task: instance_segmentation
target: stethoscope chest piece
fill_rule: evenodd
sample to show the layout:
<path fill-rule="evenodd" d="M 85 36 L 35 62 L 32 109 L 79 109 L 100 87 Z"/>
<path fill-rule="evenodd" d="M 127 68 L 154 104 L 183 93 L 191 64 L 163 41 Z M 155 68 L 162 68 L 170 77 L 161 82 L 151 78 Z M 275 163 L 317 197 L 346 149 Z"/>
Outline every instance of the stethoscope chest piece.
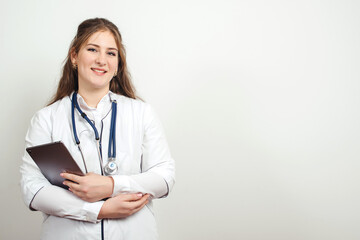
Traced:
<path fill-rule="evenodd" d="M 108 162 L 107 163 L 104 167 L 104 169 L 105 175 L 109 176 L 110 175 L 114 175 L 116 174 L 118 170 L 118 166 L 115 160 L 115 158 L 109 158 Z"/>

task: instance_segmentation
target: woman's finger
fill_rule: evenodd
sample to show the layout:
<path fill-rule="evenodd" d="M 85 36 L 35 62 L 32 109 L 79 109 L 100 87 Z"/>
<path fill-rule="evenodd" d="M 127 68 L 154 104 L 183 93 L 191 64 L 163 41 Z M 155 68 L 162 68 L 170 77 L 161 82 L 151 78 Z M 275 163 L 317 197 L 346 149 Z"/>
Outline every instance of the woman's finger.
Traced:
<path fill-rule="evenodd" d="M 131 209 L 136 209 L 140 207 L 146 202 L 149 196 L 150 195 L 147 194 L 143 195 L 140 199 L 133 201 L 129 201 L 128 203 L 128 207 Z"/>
<path fill-rule="evenodd" d="M 138 194 L 125 194 L 119 195 L 117 196 L 122 196 L 123 200 L 126 201 L 130 202 L 134 201 L 138 201 L 140 199 L 145 195 L 141 193 L 136 193 Z"/>
<path fill-rule="evenodd" d="M 74 174 L 68 173 L 61 173 L 60 176 L 68 180 L 70 180 L 74 182 L 79 183 L 81 178 L 80 176 Z"/>
<path fill-rule="evenodd" d="M 66 180 L 62 183 L 67 186 L 73 190 L 78 191 L 80 190 L 80 188 L 79 184 L 76 183 L 71 181 Z"/>
<path fill-rule="evenodd" d="M 139 205 L 134 207 L 132 211 L 132 215 L 133 214 L 141 210 L 149 201 L 148 202 L 148 197 L 145 198 L 144 196 L 144 199 L 139 200 L 141 201 L 135 202 L 138 203 L 138 202 L 142 204 Z"/>

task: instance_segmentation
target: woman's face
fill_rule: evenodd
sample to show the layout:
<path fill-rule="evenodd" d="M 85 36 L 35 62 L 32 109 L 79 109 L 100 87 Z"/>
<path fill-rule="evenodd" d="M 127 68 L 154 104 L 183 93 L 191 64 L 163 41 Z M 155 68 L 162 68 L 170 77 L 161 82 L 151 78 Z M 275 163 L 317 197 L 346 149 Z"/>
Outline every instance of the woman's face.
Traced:
<path fill-rule="evenodd" d="M 92 91 L 97 90 L 107 92 L 109 89 L 109 84 L 114 75 L 117 70 L 118 64 L 118 49 L 114 38 L 111 32 L 107 31 L 99 31 L 90 36 L 90 37 L 81 47 L 78 53 L 71 56 L 72 63 L 77 65 L 78 71 L 79 91 Z"/>

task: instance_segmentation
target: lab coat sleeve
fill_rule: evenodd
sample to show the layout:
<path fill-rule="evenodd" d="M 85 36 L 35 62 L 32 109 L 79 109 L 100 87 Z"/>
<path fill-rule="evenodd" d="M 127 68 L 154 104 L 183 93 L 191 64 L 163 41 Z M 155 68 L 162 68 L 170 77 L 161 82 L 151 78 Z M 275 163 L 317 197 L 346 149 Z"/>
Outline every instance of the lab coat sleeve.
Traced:
<path fill-rule="evenodd" d="M 36 195 L 31 203 L 31 207 L 36 210 L 39 210 L 47 214 L 54 215 L 61 217 L 69 218 L 82 221 L 86 221 L 95 223 L 101 221 L 97 219 L 100 210 L 104 202 L 105 201 L 101 201 L 92 203 L 85 202 L 79 198 L 76 197 L 69 191 L 59 187 L 51 185 L 47 185 L 42 188 Z"/>
<path fill-rule="evenodd" d="M 91 222 L 98 222 L 97 217 L 104 201 L 89 203 L 80 199 L 69 191 L 53 185 L 44 177 L 35 163 L 26 151 L 25 151 L 22 164 L 20 168 L 21 178 L 20 182 L 23 198 L 26 205 L 32 210 L 38 210 L 50 215 Z M 52 138 L 51 134 L 52 130 L 51 111 L 48 107 L 36 113 L 32 119 L 25 140 L 25 147 L 28 147 L 52 142 Z"/>
<path fill-rule="evenodd" d="M 175 163 L 171 155 L 160 120 L 149 105 L 145 103 L 145 108 L 143 116 L 143 130 L 142 155 L 142 173 L 133 175 L 117 175 L 113 176 L 114 182 L 114 190 L 113 195 L 125 192 L 138 192 L 151 194 L 153 198 L 159 198 L 167 196 L 171 190 L 175 182 Z"/>

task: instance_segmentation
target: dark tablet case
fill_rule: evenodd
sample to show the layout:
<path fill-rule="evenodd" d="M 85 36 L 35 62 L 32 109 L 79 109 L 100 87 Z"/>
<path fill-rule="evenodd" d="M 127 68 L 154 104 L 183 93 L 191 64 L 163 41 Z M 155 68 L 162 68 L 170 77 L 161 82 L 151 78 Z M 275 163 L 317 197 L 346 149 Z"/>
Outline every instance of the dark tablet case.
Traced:
<path fill-rule="evenodd" d="M 51 184 L 67 189 L 69 188 L 61 183 L 65 180 L 60 175 L 61 172 L 67 172 L 82 176 L 84 175 L 64 144 L 60 141 L 58 142 L 50 143 L 26 148 L 26 150 L 38 166 L 44 176 L 48 179 Z"/>

